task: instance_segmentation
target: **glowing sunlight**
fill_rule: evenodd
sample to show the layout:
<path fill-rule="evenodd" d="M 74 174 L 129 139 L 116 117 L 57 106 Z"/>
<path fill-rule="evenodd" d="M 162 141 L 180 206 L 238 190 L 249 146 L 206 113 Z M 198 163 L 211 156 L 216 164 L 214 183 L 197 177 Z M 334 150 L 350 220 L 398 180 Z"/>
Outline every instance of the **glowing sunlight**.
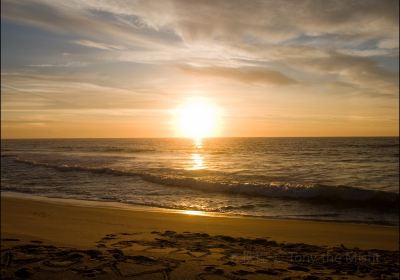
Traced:
<path fill-rule="evenodd" d="M 190 210 L 187 210 L 183 211 L 183 214 L 190 215 L 199 216 L 203 216 L 208 215 L 205 212 L 201 211 Z"/>
<path fill-rule="evenodd" d="M 200 154 L 192 154 L 191 158 L 192 162 L 192 170 L 198 170 L 203 169 L 205 168 L 204 164 L 204 160 L 202 155 Z"/>
<path fill-rule="evenodd" d="M 179 136 L 181 136 L 196 139 L 201 139 L 207 137 L 212 137 L 217 135 L 218 129 L 218 112 L 217 107 L 213 104 L 202 99 L 194 99 L 187 102 L 177 109 L 178 116 L 177 119 L 177 125 Z"/>

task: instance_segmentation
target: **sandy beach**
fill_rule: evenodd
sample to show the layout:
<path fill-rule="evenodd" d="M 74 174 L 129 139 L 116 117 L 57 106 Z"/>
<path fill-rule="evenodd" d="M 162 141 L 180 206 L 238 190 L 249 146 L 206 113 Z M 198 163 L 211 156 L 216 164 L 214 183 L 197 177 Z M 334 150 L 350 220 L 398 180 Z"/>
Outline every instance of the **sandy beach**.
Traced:
<path fill-rule="evenodd" d="M 205 216 L 190 212 L 171 212 L 152 209 L 127 207 L 121 204 L 7 195 L 1 197 L 2 263 L 2 278 L 13 277 L 31 277 L 35 279 L 51 278 L 56 273 L 65 279 L 79 279 L 83 277 L 94 277 L 100 279 L 120 278 L 143 279 L 263 279 L 293 277 L 288 279 L 326 279 L 330 277 L 343 279 L 385 277 L 398 277 L 398 228 L 390 226 L 293 220 L 265 219 L 245 217 Z"/>

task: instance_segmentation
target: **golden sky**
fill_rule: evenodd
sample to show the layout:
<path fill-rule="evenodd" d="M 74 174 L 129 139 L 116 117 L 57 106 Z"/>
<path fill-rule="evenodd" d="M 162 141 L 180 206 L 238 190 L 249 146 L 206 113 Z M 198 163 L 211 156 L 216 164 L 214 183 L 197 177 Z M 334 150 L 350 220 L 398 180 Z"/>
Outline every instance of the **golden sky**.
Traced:
<path fill-rule="evenodd" d="M 188 100 L 199 98 L 218 108 L 218 128 L 213 136 L 383 136 L 399 134 L 399 2 L 394 0 L 264 1 L 233 0 L 229 1 L 153 0 L 140 1 L 94 0 L 32 0 L 20 1 L 2 0 L 1 77 L 1 130 L 3 138 L 82 137 L 166 137 L 181 136 L 177 130 L 176 111 Z"/>

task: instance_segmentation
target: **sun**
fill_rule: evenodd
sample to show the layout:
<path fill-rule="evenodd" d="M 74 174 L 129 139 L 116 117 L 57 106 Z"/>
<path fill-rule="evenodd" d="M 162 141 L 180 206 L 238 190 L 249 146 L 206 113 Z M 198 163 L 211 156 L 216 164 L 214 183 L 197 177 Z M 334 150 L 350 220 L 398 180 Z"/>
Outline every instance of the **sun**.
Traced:
<path fill-rule="evenodd" d="M 217 131 L 218 115 L 218 111 L 216 106 L 210 102 L 202 99 L 194 99 L 188 101 L 181 106 L 177 109 L 178 115 L 177 123 L 178 129 L 180 136 L 196 139 L 201 139 L 203 138 L 216 136 Z"/>

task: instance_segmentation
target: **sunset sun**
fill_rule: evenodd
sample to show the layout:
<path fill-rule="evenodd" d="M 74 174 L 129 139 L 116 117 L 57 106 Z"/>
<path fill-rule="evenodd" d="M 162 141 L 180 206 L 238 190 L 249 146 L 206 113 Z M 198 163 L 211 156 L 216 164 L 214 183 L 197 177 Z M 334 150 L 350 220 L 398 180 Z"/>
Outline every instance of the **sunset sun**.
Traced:
<path fill-rule="evenodd" d="M 190 100 L 178 108 L 177 125 L 180 136 L 196 139 L 215 136 L 217 132 L 218 127 L 218 111 L 215 105 L 211 103 L 204 100 Z"/>

